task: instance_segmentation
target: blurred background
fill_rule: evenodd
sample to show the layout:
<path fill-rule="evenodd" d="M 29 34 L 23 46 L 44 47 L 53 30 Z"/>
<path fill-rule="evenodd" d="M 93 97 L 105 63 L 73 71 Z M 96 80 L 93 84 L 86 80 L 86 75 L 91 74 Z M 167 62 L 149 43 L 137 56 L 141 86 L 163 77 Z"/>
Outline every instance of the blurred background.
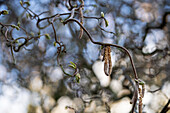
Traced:
<path fill-rule="evenodd" d="M 0 11 L 5 10 L 9 11 L 9 15 L 0 15 L 0 22 L 4 24 L 16 24 L 20 21 L 22 27 L 25 28 L 28 33 L 36 35 L 40 32 L 42 34 L 47 33 L 52 37 L 49 41 L 43 36 L 36 40 L 32 40 L 25 48 L 21 48 L 19 52 L 14 52 L 16 63 L 14 65 L 10 49 L 6 44 L 5 38 L 0 32 L 0 113 L 76 113 L 103 113 L 129 113 L 132 107 L 130 101 L 133 95 L 133 89 L 132 85 L 134 78 L 129 58 L 122 50 L 113 47 L 111 53 L 113 70 L 111 76 L 106 76 L 104 72 L 104 62 L 102 62 L 101 47 L 92 43 L 84 32 L 82 39 L 78 38 L 80 27 L 75 23 L 71 23 L 64 25 L 58 19 L 54 23 L 57 36 L 66 46 L 66 53 L 60 56 L 60 62 L 67 73 L 73 73 L 73 70 L 68 66 L 71 61 L 77 64 L 81 78 L 79 83 L 75 82 L 75 77 L 68 77 L 63 72 L 57 61 L 57 47 L 53 47 L 54 37 L 54 33 L 51 26 L 49 26 L 44 29 L 39 30 L 36 25 L 36 19 L 32 20 L 27 16 L 27 12 L 22 8 L 18 0 L 0 0 Z M 141 80 L 145 82 L 145 95 L 143 99 L 143 113 L 160 113 L 170 98 L 170 14 L 170 0 L 84 0 L 84 16 L 100 17 L 102 11 L 109 23 L 108 27 L 105 26 L 104 21 L 100 20 L 84 18 L 84 26 L 90 33 L 95 41 L 105 42 L 115 44 L 126 47 L 130 52 L 134 60 L 138 75 Z M 41 15 L 40 18 L 54 15 L 58 13 L 66 13 L 70 12 L 65 5 L 66 0 L 29 0 L 30 5 L 29 8 L 37 14 L 47 11 L 50 11 Z M 15 38 L 27 35 L 21 30 L 13 30 L 12 35 Z M 113 32 L 111 33 L 105 32 L 99 28 L 99 25 L 107 31 Z M 45 21 L 40 24 L 44 26 L 47 22 Z M 73 0 L 72 3 L 79 3 L 78 1 Z M 66 106 L 72 107 L 67 109 Z M 64 16 L 61 18 L 65 18 L 68 16 Z"/>

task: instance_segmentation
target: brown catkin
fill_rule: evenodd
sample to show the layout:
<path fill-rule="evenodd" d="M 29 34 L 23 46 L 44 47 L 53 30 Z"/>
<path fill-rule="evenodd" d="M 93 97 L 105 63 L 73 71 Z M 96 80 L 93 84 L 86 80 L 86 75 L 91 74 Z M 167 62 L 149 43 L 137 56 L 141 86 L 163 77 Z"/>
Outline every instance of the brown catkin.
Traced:
<path fill-rule="evenodd" d="M 142 103 L 143 93 L 142 95 L 143 91 L 142 93 L 143 88 L 142 86 L 142 90 L 140 87 L 139 90 L 139 96 L 140 94 L 139 101 L 139 113 L 142 113 Z"/>
<path fill-rule="evenodd" d="M 142 113 L 142 97 L 139 97 L 139 113 Z"/>
<path fill-rule="evenodd" d="M 143 83 L 142 88 L 142 99 L 144 97 L 145 89 L 145 85 Z"/>
<path fill-rule="evenodd" d="M 104 53 L 104 71 L 107 76 L 109 75 L 108 72 L 108 65 L 107 67 L 108 63 L 107 61 L 108 59 L 108 50 L 107 46 L 103 49 L 105 50 Z"/>
<path fill-rule="evenodd" d="M 106 46 L 108 47 L 108 54 L 109 66 L 109 74 L 110 76 L 112 71 L 112 67 L 111 54 L 111 47 L 110 46 Z"/>
<path fill-rule="evenodd" d="M 83 26 L 83 10 L 82 12 L 83 8 L 82 7 L 84 6 L 84 2 L 85 1 L 81 0 L 81 3 L 82 5 L 79 10 L 80 16 L 80 22 Z M 80 30 L 79 39 L 81 39 L 83 35 L 83 30 L 80 26 Z"/>
<path fill-rule="evenodd" d="M 106 46 L 105 48 L 104 46 L 104 53 L 103 57 L 104 63 L 104 71 L 107 76 L 111 75 L 112 69 L 111 55 L 111 47 L 110 46 Z"/>

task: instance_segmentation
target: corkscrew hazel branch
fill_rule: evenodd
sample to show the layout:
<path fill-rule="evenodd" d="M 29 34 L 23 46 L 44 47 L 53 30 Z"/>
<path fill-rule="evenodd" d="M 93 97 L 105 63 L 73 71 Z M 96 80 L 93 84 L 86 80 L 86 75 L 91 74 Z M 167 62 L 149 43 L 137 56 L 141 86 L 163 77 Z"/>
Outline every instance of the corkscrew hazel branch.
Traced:
<path fill-rule="evenodd" d="M 135 66 L 131 55 L 130 54 L 130 53 L 125 47 L 114 44 L 99 42 L 97 42 L 93 40 L 91 35 L 86 29 L 82 24 L 81 26 L 81 24 L 77 19 L 71 18 L 73 19 L 69 19 L 63 22 L 63 24 L 67 24 L 69 22 L 76 22 L 84 31 L 87 35 L 89 39 L 90 39 L 92 43 L 103 46 L 111 46 L 122 49 L 123 50 L 126 52 L 130 59 L 131 64 L 133 69 L 135 79 L 139 79 L 138 78 Z"/>
<path fill-rule="evenodd" d="M 68 0 L 69 6 L 70 4 L 70 9 L 68 9 L 72 12 L 70 13 L 56 14 L 49 17 L 41 18 L 41 20 L 39 16 L 44 13 L 42 13 L 38 15 L 32 11 L 32 10 L 28 8 L 29 4 L 30 3 L 25 2 L 21 2 L 21 6 L 30 14 L 31 18 L 32 19 L 36 19 L 37 21 L 37 27 L 40 29 L 42 29 L 50 25 L 51 24 L 53 28 L 54 34 L 55 32 L 55 37 L 56 43 L 60 44 L 59 45 L 59 47 L 57 47 L 57 53 L 58 53 L 57 57 L 57 61 L 61 67 L 61 64 L 59 63 L 59 57 L 61 53 L 65 51 L 65 45 L 63 45 L 60 41 L 59 43 L 56 36 L 56 33 L 53 22 L 54 22 L 56 17 L 59 17 L 63 15 L 70 15 L 68 19 L 67 19 L 62 23 L 66 24 L 69 22 L 76 22 L 80 27 L 80 38 L 82 34 L 82 31 L 86 32 L 87 36 L 88 36 L 92 43 L 99 45 L 104 46 L 107 48 L 106 55 L 103 56 L 107 58 L 103 58 L 108 60 L 105 60 L 106 68 L 105 74 L 110 75 L 111 73 L 112 66 L 111 62 L 111 58 L 110 51 L 111 53 L 110 47 L 116 47 L 121 49 L 125 51 L 127 54 L 129 56 L 132 67 L 134 74 L 134 76 L 135 80 L 138 80 L 138 78 L 135 66 L 131 54 L 130 56 L 130 52 L 124 47 L 114 44 L 105 43 L 99 42 L 94 41 L 90 34 L 83 25 L 83 18 L 90 19 L 104 19 L 107 28 L 108 24 L 108 22 L 104 17 L 104 15 L 103 15 L 100 17 L 87 17 L 83 15 L 82 9 L 84 5 L 84 4 L 83 0 L 80 0 L 81 4 L 79 7 L 75 6 L 74 7 L 71 3 L 71 0 Z M 139 85 L 140 83 L 139 81 L 135 81 L 136 85 L 135 84 L 134 90 L 135 88 L 134 95 L 132 101 L 133 105 L 132 112 L 134 111 L 134 107 L 136 103 L 138 96 L 138 90 L 141 95 L 140 97 L 144 96 L 144 88 L 142 85 L 142 93 L 140 93 L 141 91 L 141 89 L 139 89 Z M 33 37 L 30 38 L 22 38 L 25 40 L 24 43 L 23 43 L 16 48 L 15 46 L 11 45 L 10 44 L 11 48 L 14 47 L 14 49 L 10 49 L 18 52 L 22 46 L 26 45 L 27 42 L 33 38 Z M 48 25 L 42 27 L 38 24 L 44 20 L 47 20 L 48 24 Z M 80 22 L 72 17 L 74 17 L 74 14 L 79 14 L 80 16 Z M 8 29 L 6 29 L 5 34 L 4 34 L 7 41 L 11 42 L 7 35 Z M 51 23 L 50 19 L 52 19 L 53 17 L 53 21 Z M 75 10 L 78 11 L 79 9 L 79 13 L 75 12 Z M 19 27 L 13 26 L 14 28 L 19 29 L 17 28 Z M 27 5 L 25 8 L 24 4 L 28 4 Z M 4 27 L 3 25 L 2 27 Z M 103 30 L 102 28 L 101 30 Z"/>
<path fill-rule="evenodd" d="M 93 40 L 91 35 L 81 23 L 76 19 L 72 18 L 73 19 L 69 19 L 63 22 L 63 24 L 67 24 L 69 22 L 76 22 L 84 31 L 87 35 L 89 39 L 90 39 L 92 43 L 103 46 L 112 46 L 118 48 L 119 48 L 125 51 L 129 57 L 131 64 L 134 74 L 134 78 L 137 80 L 138 80 L 138 76 L 136 70 L 132 57 L 130 54 L 130 53 L 126 48 L 115 44 L 111 44 L 107 43 L 97 42 Z M 131 112 L 133 113 L 137 100 L 138 96 L 137 93 L 138 95 L 139 84 L 137 81 L 135 86 L 137 86 L 133 89 L 135 89 L 133 99 L 132 98 L 133 102 L 132 100 L 133 107 Z"/>

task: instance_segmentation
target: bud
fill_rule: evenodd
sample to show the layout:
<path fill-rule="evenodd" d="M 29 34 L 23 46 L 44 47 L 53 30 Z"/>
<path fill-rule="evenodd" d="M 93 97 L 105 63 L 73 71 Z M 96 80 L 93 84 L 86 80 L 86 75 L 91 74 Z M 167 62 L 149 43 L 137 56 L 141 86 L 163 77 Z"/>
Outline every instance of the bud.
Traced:
<path fill-rule="evenodd" d="M 20 3 L 21 7 L 23 4 L 23 2 L 21 0 Z"/>
<path fill-rule="evenodd" d="M 0 13 L 4 15 L 7 15 L 8 13 L 8 11 L 6 10 L 2 10 Z"/>
<path fill-rule="evenodd" d="M 21 27 L 20 26 L 20 24 L 21 24 L 18 20 L 17 26 Z"/>
<path fill-rule="evenodd" d="M 14 27 L 18 30 L 19 30 L 21 29 L 17 26 Z"/>
<path fill-rule="evenodd" d="M 34 36 L 34 32 L 30 31 L 32 32 L 30 32 L 31 36 Z"/>
<path fill-rule="evenodd" d="M 39 31 L 38 34 L 39 35 L 42 33 Z"/>
<path fill-rule="evenodd" d="M 28 13 L 26 13 L 26 17 L 29 18 L 30 16 L 30 14 Z"/>
<path fill-rule="evenodd" d="M 80 78 L 81 78 L 79 73 L 77 73 L 75 77 L 76 77 L 77 84 L 78 83 L 80 82 Z"/>
<path fill-rule="evenodd" d="M 19 30 L 21 29 L 17 26 L 13 24 L 13 25 L 10 26 L 14 28 L 18 30 Z"/>
<path fill-rule="evenodd" d="M 51 38 L 49 34 L 45 34 L 46 39 L 50 40 Z"/>
<path fill-rule="evenodd" d="M 25 2 L 23 3 L 26 4 L 29 6 L 30 6 L 30 2 L 29 1 L 27 1 Z"/>
<path fill-rule="evenodd" d="M 56 43 L 55 41 L 53 44 L 55 48 L 57 44 Z"/>
<path fill-rule="evenodd" d="M 109 24 L 107 20 L 105 18 L 105 24 L 107 28 Z"/>
<path fill-rule="evenodd" d="M 101 12 L 101 17 L 104 18 L 104 14 L 105 13 Z"/>
<path fill-rule="evenodd" d="M 15 25 L 11 25 L 11 27 L 15 28 Z"/>
<path fill-rule="evenodd" d="M 15 43 L 19 43 L 19 40 L 15 40 Z"/>
<path fill-rule="evenodd" d="M 74 69 L 78 68 L 77 67 L 76 64 L 70 61 L 70 65 L 68 65 Z"/>

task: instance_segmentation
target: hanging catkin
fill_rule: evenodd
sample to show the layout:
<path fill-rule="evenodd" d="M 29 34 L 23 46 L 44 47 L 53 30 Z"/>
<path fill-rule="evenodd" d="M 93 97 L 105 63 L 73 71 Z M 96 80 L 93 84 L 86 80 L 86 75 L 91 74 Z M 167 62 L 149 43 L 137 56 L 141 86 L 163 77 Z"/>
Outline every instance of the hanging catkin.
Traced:
<path fill-rule="evenodd" d="M 81 6 L 79 10 L 80 18 L 80 22 L 83 26 L 83 10 L 82 12 L 83 8 L 82 8 L 84 5 L 84 1 L 82 0 L 80 0 L 82 6 Z M 83 35 L 83 30 L 80 26 L 80 30 L 79 39 L 81 39 Z"/>
<path fill-rule="evenodd" d="M 111 48 L 112 47 L 108 46 L 108 55 L 109 67 L 109 71 L 108 72 L 110 76 L 112 71 L 112 67 L 111 54 Z"/>
<path fill-rule="evenodd" d="M 105 48 L 104 46 L 104 53 L 103 57 L 104 61 L 104 71 L 107 76 L 111 75 L 112 69 L 111 55 L 111 47 L 110 46 L 106 46 Z"/>
<path fill-rule="evenodd" d="M 108 50 L 107 46 L 103 49 L 105 50 L 104 53 L 104 71 L 107 76 L 108 76 Z"/>

